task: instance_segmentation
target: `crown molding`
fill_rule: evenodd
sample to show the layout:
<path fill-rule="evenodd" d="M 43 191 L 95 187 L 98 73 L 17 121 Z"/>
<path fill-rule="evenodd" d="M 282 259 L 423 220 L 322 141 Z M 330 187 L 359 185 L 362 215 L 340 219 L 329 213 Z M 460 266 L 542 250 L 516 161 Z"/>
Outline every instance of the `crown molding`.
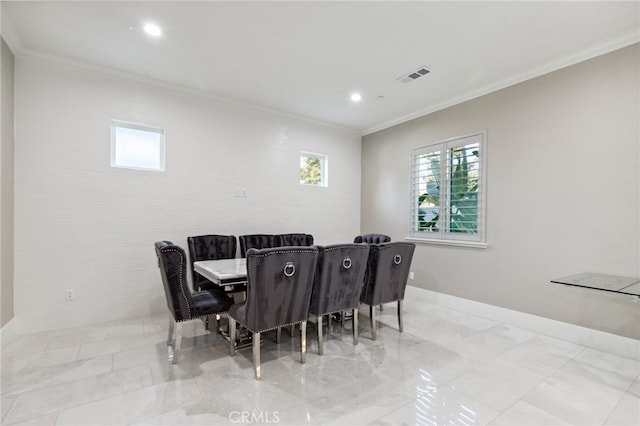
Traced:
<path fill-rule="evenodd" d="M 1 1 L 0 2 L 0 34 L 2 38 L 10 49 L 15 55 L 17 51 L 21 50 L 23 44 L 11 20 L 9 19 Z"/>
<path fill-rule="evenodd" d="M 360 129 L 351 128 L 303 116 L 290 113 L 272 108 L 224 97 L 201 90 L 193 89 L 189 87 L 160 80 L 100 65 L 91 64 L 83 61 L 74 60 L 32 49 L 23 48 L 13 52 L 16 58 L 27 58 L 59 66 L 75 72 L 84 72 L 100 77 L 133 82 L 182 94 L 201 98 L 265 113 L 305 122 L 312 124 L 361 135 Z"/>
<path fill-rule="evenodd" d="M 419 110 L 413 113 L 405 115 L 378 125 L 362 130 L 363 137 L 371 134 L 427 115 L 444 109 L 494 92 L 515 85 L 567 67 L 614 51 L 640 42 L 640 29 L 626 34 L 625 34 L 563 58 L 540 67 L 535 68 L 521 74 L 498 82 L 464 94 L 458 97 L 452 98 L 434 106 Z"/>

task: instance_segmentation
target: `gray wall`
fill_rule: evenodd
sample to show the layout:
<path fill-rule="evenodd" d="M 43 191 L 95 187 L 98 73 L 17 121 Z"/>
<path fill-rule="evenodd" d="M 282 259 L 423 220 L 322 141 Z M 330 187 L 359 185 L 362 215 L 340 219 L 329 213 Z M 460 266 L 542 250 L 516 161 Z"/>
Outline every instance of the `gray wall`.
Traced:
<path fill-rule="evenodd" d="M 1 57 L 0 61 L 1 69 L 1 127 L 0 169 L 1 189 L 0 230 L 0 275 L 1 279 L 0 296 L 0 327 L 5 325 L 14 315 L 14 256 L 13 252 L 14 246 L 14 137 L 14 56 L 5 41 L 1 38 Z"/>
<path fill-rule="evenodd" d="M 487 250 L 418 244 L 413 262 L 415 278 L 410 284 L 443 293 L 638 339 L 640 335 L 640 307 L 630 297 L 551 284 L 551 279 L 586 271 L 640 277 L 640 130 L 639 44 L 631 46 L 476 99 L 364 137 L 362 149 L 362 232 L 387 232 L 396 240 L 405 238 L 409 231 L 410 149 L 475 130 L 488 129 L 487 186 Z"/>

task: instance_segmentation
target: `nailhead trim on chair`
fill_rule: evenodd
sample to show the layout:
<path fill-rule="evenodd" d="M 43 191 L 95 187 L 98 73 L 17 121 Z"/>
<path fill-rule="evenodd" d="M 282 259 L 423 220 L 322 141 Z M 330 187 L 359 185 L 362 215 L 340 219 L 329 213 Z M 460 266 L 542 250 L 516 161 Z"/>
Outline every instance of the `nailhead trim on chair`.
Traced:
<path fill-rule="evenodd" d="M 175 249 L 170 248 L 168 249 L 163 249 L 163 251 L 168 252 L 174 252 L 179 254 L 181 259 L 180 265 L 179 280 L 180 287 L 181 293 L 187 305 L 189 317 L 189 319 L 192 319 L 192 315 L 191 312 L 192 308 L 190 305 L 183 286 L 183 270 L 185 270 L 185 256 L 183 256 L 181 252 Z M 185 320 L 181 320 L 181 322 Z"/>
<path fill-rule="evenodd" d="M 185 322 L 208 317 L 215 315 L 219 315 L 228 314 L 228 311 L 223 311 L 221 312 L 217 312 L 205 315 L 203 315 L 187 319 L 177 320 L 176 321 L 174 317 L 174 320 L 176 323 Z"/>
<path fill-rule="evenodd" d="M 255 257 L 259 257 L 260 258 L 270 256 L 275 254 L 298 253 L 313 253 L 318 252 L 315 250 L 302 249 L 298 250 L 290 250 L 286 251 L 282 250 L 275 250 L 265 254 L 256 255 Z M 247 313 L 247 324 L 249 321 L 249 315 L 251 312 L 249 302 L 250 298 L 248 293 L 250 289 L 248 285 L 247 286 L 246 308 L 245 312 Z M 302 321 L 286 324 L 281 325 L 260 331 L 252 331 L 255 332 L 261 332 L 276 329 L 280 327 L 301 323 Z M 250 280 L 251 273 L 247 262 L 247 284 Z"/>

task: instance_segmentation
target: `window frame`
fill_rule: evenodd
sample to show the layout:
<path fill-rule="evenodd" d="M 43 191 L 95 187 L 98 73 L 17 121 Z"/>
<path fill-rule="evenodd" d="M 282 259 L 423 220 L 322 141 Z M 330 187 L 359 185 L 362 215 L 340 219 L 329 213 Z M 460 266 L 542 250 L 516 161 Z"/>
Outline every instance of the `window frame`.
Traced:
<path fill-rule="evenodd" d="M 303 157 L 314 158 L 320 160 L 321 170 L 321 177 L 319 183 L 310 183 L 299 181 L 300 185 L 315 187 L 328 187 L 328 155 L 324 154 L 315 153 L 307 151 L 300 151 L 299 160 L 301 162 Z M 303 169 L 299 168 L 299 172 Z"/>
<path fill-rule="evenodd" d="M 111 119 L 111 168 L 138 170 L 144 171 L 161 172 L 165 171 L 166 144 L 165 139 L 165 132 L 164 128 L 143 124 Z M 158 154 L 159 156 L 158 160 L 159 168 L 135 166 L 119 164 L 117 162 L 117 132 L 118 128 L 141 131 L 160 135 L 160 145 Z"/>
<path fill-rule="evenodd" d="M 487 189 L 486 181 L 487 173 L 487 129 L 472 132 L 449 138 L 430 144 L 412 149 L 411 156 L 409 226 L 409 235 L 406 239 L 418 243 L 460 246 L 478 248 L 486 248 L 486 211 Z M 447 167 L 448 151 L 455 148 L 475 143 L 473 139 L 477 139 L 479 152 L 478 161 L 478 191 L 477 220 L 477 233 L 461 233 L 448 231 L 444 225 L 448 213 L 439 218 L 439 232 L 417 230 L 418 216 L 418 199 L 421 195 L 416 182 L 417 166 L 417 156 L 432 152 L 439 151 L 440 165 L 440 182 L 450 183 L 451 179 L 450 172 Z M 444 191 L 439 192 L 439 206 L 444 206 L 445 213 L 451 200 L 449 186 L 445 183 Z"/>

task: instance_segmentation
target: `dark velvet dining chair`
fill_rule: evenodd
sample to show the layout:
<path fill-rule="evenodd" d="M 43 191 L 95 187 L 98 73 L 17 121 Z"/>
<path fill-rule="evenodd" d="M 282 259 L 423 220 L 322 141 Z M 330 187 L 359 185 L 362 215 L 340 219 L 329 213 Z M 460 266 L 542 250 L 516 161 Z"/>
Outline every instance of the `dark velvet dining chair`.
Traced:
<path fill-rule="evenodd" d="M 306 363 L 306 328 L 318 253 L 318 249 L 314 247 L 285 247 L 259 250 L 250 248 L 247 252 L 247 289 L 245 301 L 233 305 L 229 311 L 230 341 L 230 356 L 236 355 L 235 339 L 237 323 L 243 326 L 253 333 L 253 361 L 256 381 L 261 379 L 260 350 L 260 334 L 270 330 L 276 330 L 280 327 L 300 323 L 301 335 L 301 362 Z"/>
<path fill-rule="evenodd" d="M 240 249 L 240 256 L 244 258 L 246 255 L 247 250 L 251 248 L 260 249 L 277 247 L 276 240 L 276 236 L 271 234 L 250 234 L 246 235 L 239 235 Z"/>
<path fill-rule="evenodd" d="M 314 242 L 313 236 L 309 234 L 297 233 L 292 233 L 290 234 L 279 234 L 275 235 L 275 243 L 277 247 L 284 246 L 312 246 Z"/>
<path fill-rule="evenodd" d="M 235 258 L 237 244 L 235 235 L 223 235 L 212 234 L 208 235 L 190 236 L 187 239 L 193 288 L 194 290 L 215 289 L 219 287 L 197 273 L 194 268 L 194 262 L 207 260 L 230 259 Z"/>
<path fill-rule="evenodd" d="M 374 306 L 397 301 L 399 331 L 403 332 L 402 305 L 412 259 L 416 244 L 405 242 L 388 242 L 390 243 L 372 244 L 368 246 L 370 247 L 364 286 L 359 300 L 369 306 L 372 335 L 374 341 L 377 337 Z"/>
<path fill-rule="evenodd" d="M 354 243 L 380 244 L 381 243 L 390 242 L 391 240 L 390 236 L 383 234 L 379 234 L 372 233 L 368 234 L 357 235 L 354 239 Z"/>
<path fill-rule="evenodd" d="M 314 282 L 310 310 L 310 314 L 316 316 L 317 326 L 318 351 L 321 356 L 323 353 L 323 316 L 329 314 L 350 310 L 353 318 L 353 342 L 356 346 L 358 342 L 358 308 L 368 259 L 369 247 L 365 244 L 336 244 L 322 247 L 318 246 L 319 253 Z M 331 315 L 329 315 L 328 332 L 331 333 Z"/>
<path fill-rule="evenodd" d="M 359 235 L 354 238 L 354 243 L 358 243 L 377 244 L 389 242 L 391 241 L 391 237 L 387 235 L 383 234 L 374 233 L 365 234 Z M 380 305 L 380 310 L 383 311 L 383 305 Z"/>
<path fill-rule="evenodd" d="M 187 260 L 185 250 L 169 241 L 157 241 L 155 245 L 155 251 L 157 256 L 169 312 L 170 320 L 167 344 L 170 348 L 169 357 L 173 364 L 177 363 L 181 354 L 182 338 L 181 332 L 183 322 L 198 319 L 207 319 L 212 316 L 216 316 L 227 313 L 233 302 L 222 290 L 191 291 L 187 282 Z"/>

